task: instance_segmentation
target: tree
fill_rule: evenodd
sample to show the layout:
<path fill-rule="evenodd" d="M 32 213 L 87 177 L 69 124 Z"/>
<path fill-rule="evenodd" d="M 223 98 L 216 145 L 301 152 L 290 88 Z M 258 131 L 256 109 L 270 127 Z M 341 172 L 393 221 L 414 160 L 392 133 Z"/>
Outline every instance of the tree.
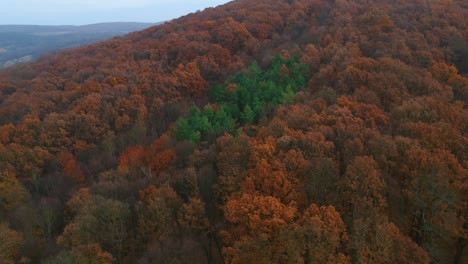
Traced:
<path fill-rule="evenodd" d="M 221 234 L 226 241 L 226 245 L 223 249 L 223 253 L 225 260 L 229 263 L 263 263 L 281 262 L 282 259 L 300 260 L 300 255 L 297 250 L 296 240 L 290 238 L 296 234 L 290 229 L 297 212 L 295 207 L 284 205 L 279 199 L 269 196 L 262 196 L 246 194 L 244 192 L 240 197 L 231 199 L 224 208 L 225 217 L 232 225 L 228 231 L 222 231 Z"/>
<path fill-rule="evenodd" d="M 253 124 L 255 120 L 255 114 L 250 106 L 251 105 L 246 105 L 244 108 L 243 112 L 241 114 L 241 119 L 242 123 L 247 124 Z"/>
<path fill-rule="evenodd" d="M 58 239 L 59 243 L 65 246 L 73 248 L 77 246 L 91 244 L 99 244 L 113 252 L 117 255 L 120 260 L 124 253 L 124 243 L 128 236 L 127 223 L 130 216 L 130 210 L 128 205 L 119 201 L 108 199 L 101 196 L 93 196 L 83 207 L 79 209 L 78 213 L 74 218 L 72 222 L 65 227 L 64 232 Z"/>
<path fill-rule="evenodd" d="M 284 170 L 274 170 L 272 166 L 264 158 L 256 164 L 254 168 L 249 170 L 248 175 L 242 186 L 242 192 L 245 193 L 258 195 L 275 197 L 285 204 L 291 205 L 297 203 L 297 194 L 294 188 L 295 186 L 291 183 L 287 174 Z"/>
<path fill-rule="evenodd" d="M 22 235 L 15 231 L 10 229 L 3 223 L 0 226 L 0 258 L 2 261 L 2 263 L 9 264 L 17 263 L 15 261 L 19 253 L 19 251 L 22 241 Z"/>
<path fill-rule="evenodd" d="M 413 241 L 410 238 L 403 235 L 395 224 L 389 223 L 386 227 L 387 231 L 390 235 L 392 241 L 390 242 L 391 246 L 390 258 L 388 259 L 388 263 L 398 263 L 407 264 L 416 263 L 425 264 L 430 263 L 430 258 L 426 251 L 419 246 Z"/>
<path fill-rule="evenodd" d="M 119 168 L 122 170 L 128 170 L 132 168 L 139 168 L 144 166 L 144 148 L 141 146 L 137 146 L 133 147 L 129 147 L 123 151 L 119 157 Z"/>
<path fill-rule="evenodd" d="M 138 234 L 144 242 L 160 241 L 170 236 L 174 230 L 177 218 L 177 213 L 182 205 L 182 201 L 175 191 L 167 185 L 158 188 L 153 185 L 144 190 L 140 191 L 140 201 L 137 206 L 138 226 Z"/>
<path fill-rule="evenodd" d="M 74 155 L 68 152 L 61 152 L 58 157 L 61 164 L 66 175 L 71 178 L 77 183 L 81 184 L 85 184 L 85 179 L 83 173 L 81 169 L 77 163 L 78 163 Z"/>
<path fill-rule="evenodd" d="M 0 171 L 0 210 L 11 210 L 19 206 L 27 201 L 29 197 L 29 193 L 28 192 L 19 181 L 14 173 L 8 170 Z"/>
<path fill-rule="evenodd" d="M 464 207 L 462 202 L 463 190 L 466 190 L 466 186 L 463 182 L 467 174 L 466 170 L 461 166 L 456 158 L 450 152 L 443 150 L 438 150 L 429 152 L 423 149 L 410 149 L 405 152 L 405 160 L 401 169 L 404 174 L 406 187 L 403 191 L 409 203 L 412 212 L 411 227 L 413 231 L 412 236 L 414 240 L 425 248 L 433 260 L 445 259 L 444 252 L 440 246 L 446 243 L 450 243 L 456 239 L 463 238 L 466 231 L 465 222 L 463 214 Z"/>
<path fill-rule="evenodd" d="M 386 231 L 387 222 L 383 212 L 386 205 L 384 192 L 385 188 L 385 184 L 378 170 L 377 164 L 371 157 L 363 156 L 354 158 L 347 167 L 344 177 L 339 184 L 339 188 L 342 190 L 341 195 L 343 209 L 343 213 L 350 226 L 350 246 L 352 250 L 352 257 L 354 262 L 361 263 L 379 263 L 388 259 L 390 255 L 390 243 L 391 239 L 389 235 Z"/>
<path fill-rule="evenodd" d="M 183 118 L 177 121 L 175 127 L 175 136 L 178 141 L 182 141 L 186 140 L 188 141 L 192 141 L 196 143 L 199 143 L 201 138 L 200 139 L 200 134 L 191 127 L 188 120 Z"/>
<path fill-rule="evenodd" d="M 66 203 L 66 210 L 67 214 L 71 217 L 74 217 L 81 209 L 82 208 L 90 202 L 92 198 L 92 194 L 89 188 L 82 188 L 73 193 L 71 197 Z"/>
<path fill-rule="evenodd" d="M 205 203 L 198 198 L 190 198 L 189 202 L 182 205 L 181 209 L 178 213 L 178 218 L 180 223 L 184 226 L 198 233 L 206 233 L 209 229 L 209 224 L 208 220 L 206 216 L 205 207 Z"/>
<path fill-rule="evenodd" d="M 347 212 L 352 215 L 352 219 L 365 218 L 369 217 L 369 212 L 375 212 L 378 216 L 386 206 L 385 192 L 385 183 L 381 177 L 376 163 L 373 158 L 366 156 L 357 157 L 350 162 L 346 168 L 346 172 L 339 185 L 339 187 L 342 191 L 342 203 L 346 211 Z"/>
<path fill-rule="evenodd" d="M 299 229 L 304 238 L 305 263 L 350 263 L 350 259 L 345 254 L 346 250 L 345 246 L 348 240 L 346 229 L 346 227 L 339 214 L 333 206 L 326 207 L 326 206 L 319 207 L 313 203 L 305 211 L 299 220 L 300 227 Z"/>
<path fill-rule="evenodd" d="M 248 143 L 248 137 L 244 134 L 234 137 L 229 134 L 217 138 L 216 166 L 218 175 L 218 181 L 214 187 L 214 191 L 216 195 L 216 199 L 217 205 L 221 208 L 223 207 L 233 193 L 240 191 L 242 183 L 247 175 L 247 166 L 249 159 L 251 149 Z"/>
<path fill-rule="evenodd" d="M 208 87 L 208 83 L 204 80 L 200 73 L 198 66 L 195 62 L 190 62 L 184 66 L 184 65 L 180 64 L 174 73 L 179 82 L 181 87 L 187 94 L 193 98 L 199 98 L 203 96 L 206 91 Z"/>
<path fill-rule="evenodd" d="M 57 255 L 49 258 L 43 263 L 48 264 L 63 264 L 61 263 L 78 264 L 86 263 L 91 264 L 112 264 L 114 259 L 112 255 L 102 250 L 99 244 L 91 244 L 89 245 L 82 245 L 77 247 L 70 250 L 66 250 L 62 251 Z"/>
<path fill-rule="evenodd" d="M 292 222 L 297 210 L 296 208 L 283 204 L 279 199 L 269 196 L 261 196 L 246 194 L 242 194 L 239 198 L 230 200 L 226 205 L 224 211 L 226 219 L 233 224 L 238 224 L 246 228 L 246 234 L 272 236 L 275 231 L 277 231 L 287 224 Z"/>

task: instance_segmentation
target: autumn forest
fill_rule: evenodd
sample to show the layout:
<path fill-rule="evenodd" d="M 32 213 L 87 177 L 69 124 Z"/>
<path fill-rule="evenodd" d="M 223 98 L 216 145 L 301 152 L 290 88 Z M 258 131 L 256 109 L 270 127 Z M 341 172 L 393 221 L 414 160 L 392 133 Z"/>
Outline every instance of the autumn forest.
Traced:
<path fill-rule="evenodd" d="M 0 263 L 89 264 L 127 263 L 236 263 L 240 264 L 299 263 L 397 263 L 401 264 L 436 263 L 467 263 L 468 123 L 468 2 L 463 0 L 240 0 L 191 14 L 151 28 L 107 41 L 42 57 L 38 61 L 0 71 Z"/>

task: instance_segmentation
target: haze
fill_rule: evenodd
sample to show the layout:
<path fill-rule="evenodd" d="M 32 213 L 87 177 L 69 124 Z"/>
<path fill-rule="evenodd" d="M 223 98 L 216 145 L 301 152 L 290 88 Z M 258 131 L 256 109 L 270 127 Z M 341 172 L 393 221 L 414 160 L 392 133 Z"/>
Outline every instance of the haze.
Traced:
<path fill-rule="evenodd" d="M 229 2 L 228 0 L 120 0 L 4 0 L 0 9 L 0 24 L 19 24 L 42 25 L 81 25 L 104 22 L 125 21 L 148 22 L 158 22 L 172 19 L 198 10 L 202 10 L 208 7 L 212 7 Z"/>

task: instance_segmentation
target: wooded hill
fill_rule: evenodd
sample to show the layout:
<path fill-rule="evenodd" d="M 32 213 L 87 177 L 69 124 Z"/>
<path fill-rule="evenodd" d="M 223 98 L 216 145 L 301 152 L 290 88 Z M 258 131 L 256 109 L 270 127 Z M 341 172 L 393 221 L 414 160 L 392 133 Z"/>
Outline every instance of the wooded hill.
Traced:
<path fill-rule="evenodd" d="M 468 130 L 467 96 L 468 8 L 466 1 L 322 0 L 240 0 L 192 14 L 128 36 L 42 58 L 38 62 L 0 71 L 0 259 L 6 263 L 410 263 L 466 263 L 467 160 Z"/>

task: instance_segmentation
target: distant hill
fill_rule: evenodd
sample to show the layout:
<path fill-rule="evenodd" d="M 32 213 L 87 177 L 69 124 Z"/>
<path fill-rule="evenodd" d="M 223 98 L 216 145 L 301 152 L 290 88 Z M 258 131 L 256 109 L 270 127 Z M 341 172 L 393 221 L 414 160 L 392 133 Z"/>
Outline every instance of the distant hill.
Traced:
<path fill-rule="evenodd" d="M 112 23 L 103 23 L 78 26 L 69 26 L 71 25 L 57 26 L 25 25 L 0 25 L 0 69 L 9 67 L 19 63 L 32 61 L 45 53 L 68 48 L 94 43 L 131 32 L 144 29 L 157 24 L 148 23 L 126 22 L 116 22 Z"/>

